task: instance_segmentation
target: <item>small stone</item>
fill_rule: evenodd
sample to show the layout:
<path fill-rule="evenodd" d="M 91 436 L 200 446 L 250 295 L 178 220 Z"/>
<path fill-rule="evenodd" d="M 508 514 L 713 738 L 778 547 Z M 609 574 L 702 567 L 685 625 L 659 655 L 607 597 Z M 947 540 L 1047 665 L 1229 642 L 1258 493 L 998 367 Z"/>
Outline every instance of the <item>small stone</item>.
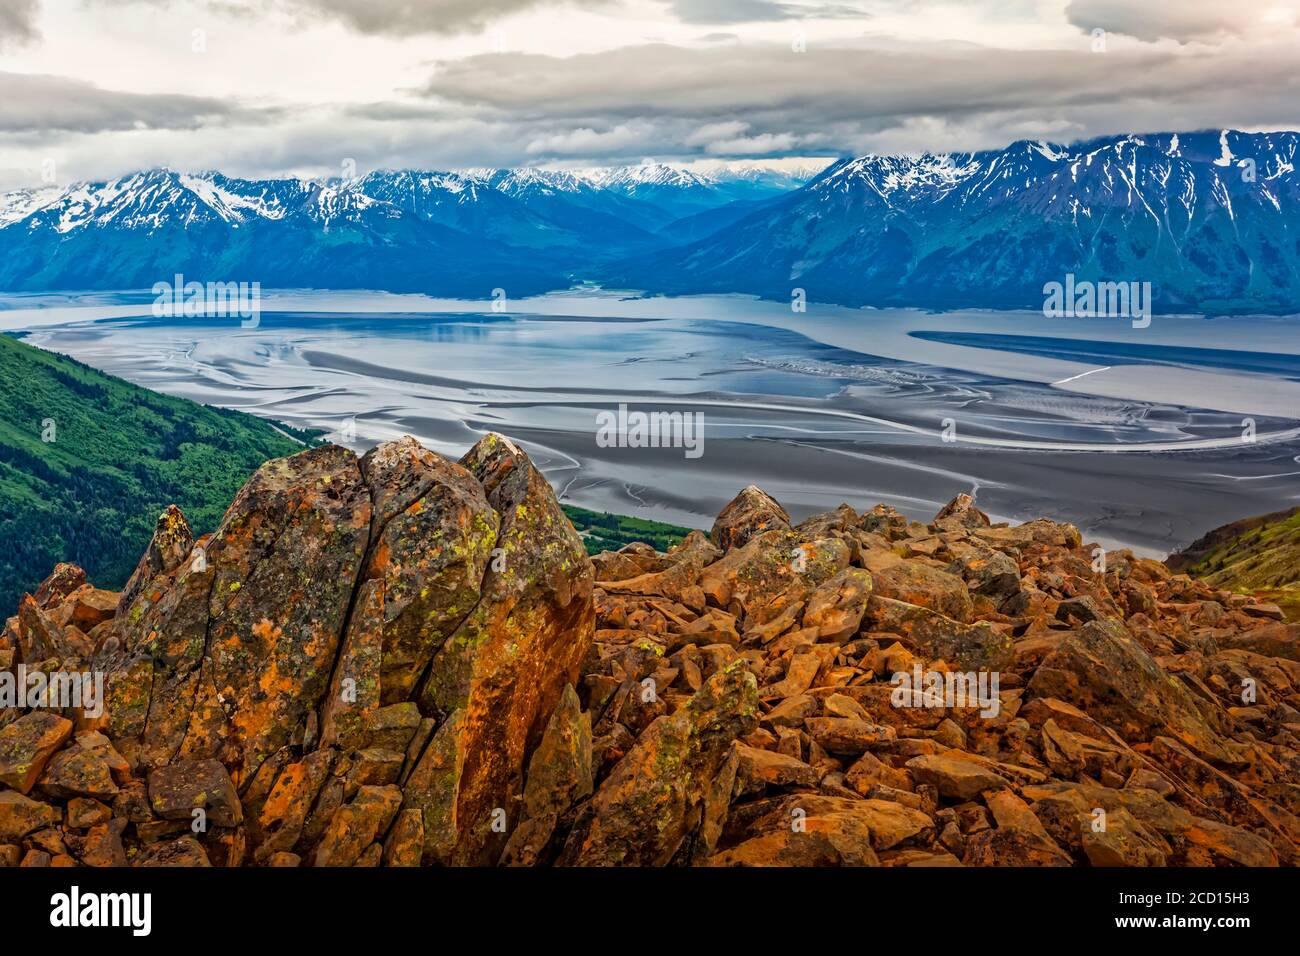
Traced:
<path fill-rule="evenodd" d="M 0 729 L 0 782 L 24 794 L 29 793 L 44 770 L 47 763 L 71 736 L 73 728 L 72 722 L 50 711 L 32 711 Z"/>
<path fill-rule="evenodd" d="M 215 826 L 232 827 L 243 821 L 242 807 L 229 773 L 219 761 L 208 759 L 204 760 L 183 760 L 151 771 L 148 778 L 149 799 L 153 811 L 165 820 L 192 819 L 196 809 L 202 809 L 206 812 L 208 823 Z"/>

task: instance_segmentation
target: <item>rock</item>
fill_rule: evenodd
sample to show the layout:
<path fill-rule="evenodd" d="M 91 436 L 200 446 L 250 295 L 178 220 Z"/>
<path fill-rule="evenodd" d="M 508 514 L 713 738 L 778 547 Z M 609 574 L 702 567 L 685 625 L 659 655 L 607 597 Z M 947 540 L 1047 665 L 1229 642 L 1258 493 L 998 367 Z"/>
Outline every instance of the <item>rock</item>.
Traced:
<path fill-rule="evenodd" d="M 809 598 L 803 613 L 802 623 L 804 628 L 816 628 L 819 641 L 843 641 L 853 636 L 858 630 L 872 592 L 872 579 L 869 573 L 860 569 L 848 568 L 818 587 Z"/>
<path fill-rule="evenodd" d="M 208 604 L 210 616 L 195 697 L 180 755 L 192 759 L 218 757 L 243 780 L 249 778 L 264 758 L 289 742 L 319 705 L 326 690 L 368 538 L 372 512 L 370 495 L 352 452 L 327 444 L 262 466 L 243 487 L 215 534 L 205 556 L 212 575 Z"/>
<path fill-rule="evenodd" d="M 374 787 L 361 787 L 354 801 L 341 807 L 334 813 L 317 849 L 313 863 L 317 867 L 335 867 L 356 865 L 367 848 L 386 831 L 401 806 L 402 796 L 400 789 L 394 786 Z"/>
<path fill-rule="evenodd" d="M 1024 801 L 1007 789 L 987 795 L 986 800 L 997 824 L 996 829 L 983 830 L 970 837 L 962 862 L 968 866 L 1069 866 L 1071 859 L 1051 838 L 1042 824 Z"/>
<path fill-rule="evenodd" d="M 1270 657 L 1300 662 L 1300 624 L 1284 624 L 1274 623 L 1234 633 L 1216 636 L 1216 642 L 1220 648 L 1244 650 Z"/>
<path fill-rule="evenodd" d="M 232 827 L 243 821 L 243 810 L 229 773 L 219 761 L 209 759 L 193 761 L 182 761 L 151 771 L 148 780 L 150 805 L 156 815 L 165 820 L 192 820 L 195 810 L 202 808 L 210 825 Z"/>
<path fill-rule="evenodd" d="M 383 581 L 371 579 L 360 586 L 328 692 L 321 710 L 322 745 L 352 748 L 364 746 L 368 739 L 369 723 L 380 708 L 381 670 L 384 654 L 385 587 Z"/>
<path fill-rule="evenodd" d="M 83 865 L 93 867 L 123 867 L 128 864 L 122 838 L 127 822 L 119 819 L 114 819 L 105 824 L 91 828 L 86 835 L 77 842 L 77 855 Z"/>
<path fill-rule="evenodd" d="M 107 738 L 95 731 L 79 734 L 71 745 L 54 756 L 49 762 L 39 781 L 39 788 L 45 793 L 57 798 L 84 797 L 111 799 L 118 793 L 117 778 L 126 779 L 130 771 L 130 765 L 112 746 Z"/>
<path fill-rule="evenodd" d="M 318 751 L 305 757 L 302 761 L 286 765 L 280 773 L 257 814 L 255 832 L 258 844 L 255 851 L 255 858 L 264 859 L 278 852 L 289 852 L 300 842 L 308 815 L 331 767 L 332 755 L 330 751 Z"/>
<path fill-rule="evenodd" d="M 907 768 L 919 782 L 933 785 L 941 796 L 961 800 L 970 800 L 989 790 L 999 790 L 1007 788 L 1007 781 L 995 773 L 970 760 L 943 754 L 918 755 L 907 761 Z"/>
<path fill-rule="evenodd" d="M 1172 850 L 1165 840 L 1145 827 L 1125 809 L 1118 808 L 1101 816 L 1088 815 L 1085 820 L 1080 821 L 1080 845 L 1091 867 L 1164 867 Z"/>
<path fill-rule="evenodd" d="M 878 569 L 872 569 L 873 593 L 879 596 L 931 609 L 960 623 L 970 623 L 973 613 L 973 606 L 965 582 L 955 575 L 920 562 L 899 560 Z"/>
<path fill-rule="evenodd" d="M 388 704 L 409 700 L 431 659 L 477 605 L 487 566 L 497 541 L 499 520 L 476 477 L 463 466 L 424 449 L 410 436 L 380 445 L 365 456 L 360 464 L 376 502 L 365 578 L 382 582 L 382 663 L 379 683 L 381 703 Z"/>
<path fill-rule="evenodd" d="M 861 758 L 850 767 L 846 775 L 846 783 L 854 790 L 865 797 L 876 787 L 883 786 L 906 791 L 912 788 L 912 780 L 907 772 L 893 768 L 869 752 L 863 754 Z"/>
<path fill-rule="evenodd" d="M 742 791 L 752 791 L 759 790 L 768 785 L 779 787 L 795 786 L 815 788 L 821 779 L 820 772 L 799 759 L 773 751 L 740 745 L 736 745 L 740 760 L 738 772 L 739 785 Z"/>
<path fill-rule="evenodd" d="M 678 713 L 657 719 L 616 766 L 592 799 L 589 815 L 572 832 L 559 859 L 562 865 L 662 865 L 674 856 L 701 805 L 707 785 L 720 768 L 733 741 L 758 726 L 757 682 L 739 661 L 717 671 Z"/>
<path fill-rule="evenodd" d="M 945 571 L 964 580 L 972 593 L 985 595 L 998 602 L 1020 591 L 1020 573 L 1016 562 L 1003 552 L 987 548 L 977 548 L 960 554 Z"/>
<path fill-rule="evenodd" d="M 826 751 L 833 754 L 856 756 L 870 749 L 887 745 L 895 739 L 896 733 L 893 727 L 874 724 L 861 719 L 844 717 L 820 717 L 806 719 L 804 723 L 809 735 Z"/>
<path fill-rule="evenodd" d="M 194 543 L 192 531 L 181 510 L 174 505 L 169 505 L 158 518 L 149 546 L 119 596 L 116 613 L 126 613 L 135 603 L 137 599 L 158 577 L 175 571 L 190 554 Z"/>
<path fill-rule="evenodd" d="M 211 866 L 207 853 L 195 838 L 187 835 L 174 840 L 155 844 L 141 853 L 133 864 L 138 867 L 192 867 L 207 868 Z"/>
<path fill-rule="evenodd" d="M 525 454 L 509 440 L 491 433 L 475 445 L 460 462 L 483 484 L 489 504 L 501 516 L 497 559 L 488 567 L 479 603 L 434 657 L 420 697 L 423 712 L 447 714 L 406 783 L 404 806 L 424 812 L 427 860 L 464 863 L 496 861 L 505 843 L 493 827 L 494 811 L 512 806 L 522 792 L 525 760 L 567 684 L 575 684 L 594 635 L 593 571 L 585 549 L 546 481 Z"/>
<path fill-rule="evenodd" d="M 663 570 L 645 573 L 622 581 L 599 581 L 600 588 L 611 594 L 637 594 L 661 596 L 677 602 L 702 607 L 702 603 L 696 596 L 701 570 L 714 560 L 717 550 L 708 545 L 685 553 Z"/>
<path fill-rule="evenodd" d="M 1285 613 L 1277 604 L 1258 603 L 1245 605 L 1240 609 L 1248 616 L 1274 621 L 1283 622 L 1287 619 Z"/>
<path fill-rule="evenodd" d="M 1209 819 L 1199 819 L 1184 831 L 1183 836 L 1198 852 L 1192 859 L 1193 863 L 1216 865 L 1229 864 L 1251 867 L 1276 867 L 1278 863 L 1278 854 L 1268 842 L 1261 837 L 1241 828 L 1227 826 Z"/>
<path fill-rule="evenodd" d="M 366 722 L 365 731 L 365 739 L 369 746 L 393 750 L 404 751 L 417 739 L 422 720 L 418 706 L 411 702 L 405 702 L 379 708 Z"/>
<path fill-rule="evenodd" d="M 742 547 L 757 535 L 770 530 L 790 531 L 791 525 L 790 518 L 783 507 L 770 496 L 754 485 L 748 485 L 722 510 L 709 533 L 713 543 L 724 551 Z"/>
<path fill-rule="evenodd" d="M 791 625 L 800 609 L 790 610 L 795 604 L 803 604 L 814 589 L 833 578 L 848 566 L 850 549 L 841 539 L 831 538 L 806 541 L 792 531 L 772 530 L 756 535 L 743 546 L 729 552 L 724 558 L 704 569 L 699 586 L 714 604 L 744 618 L 747 629 L 772 621 L 783 613 L 789 613 Z"/>
<path fill-rule="evenodd" d="M 933 823 L 926 814 L 889 801 L 848 799 L 799 793 L 766 805 L 767 811 L 746 829 L 748 839 L 713 856 L 708 863 L 713 866 L 762 866 L 785 865 L 816 866 L 879 866 L 878 851 L 887 850 L 914 839 L 924 839 L 933 835 Z"/>
<path fill-rule="evenodd" d="M 0 729 L 0 782 L 24 794 L 29 793 L 52 756 L 71 736 L 73 726 L 72 722 L 49 711 L 32 711 Z"/>
<path fill-rule="evenodd" d="M 762 723 L 776 726 L 795 727 L 802 726 L 804 719 L 816 715 L 818 708 L 817 700 L 809 694 L 801 693 L 794 696 L 786 696 L 761 718 Z M 816 662 L 814 657 L 809 664 Z"/>
<path fill-rule="evenodd" d="M 1123 738 L 1145 740 L 1162 733 L 1176 738 L 1207 758 L 1233 763 L 1240 759 L 1205 719 L 1189 692 L 1145 651 L 1121 623 L 1109 620 L 1089 623 L 1069 636 L 1041 663 L 1028 686 L 1030 696 L 1057 698 L 1068 702 L 1115 729 Z"/>
<path fill-rule="evenodd" d="M 941 659 L 952 664 L 959 670 L 967 672 L 989 671 L 998 672 L 1011 669 L 1015 658 L 1015 645 L 1009 633 L 999 631 L 987 621 L 968 625 L 934 614 L 926 614 L 917 618 L 908 632 L 908 641 L 913 649 L 927 657 Z"/>
<path fill-rule="evenodd" d="M 397 815 L 384 846 L 383 857 L 383 865 L 390 867 L 419 867 L 422 856 L 424 843 L 423 821 L 422 814 L 417 810 L 402 810 Z"/>
<path fill-rule="evenodd" d="M 523 795 L 524 821 L 511 836 L 503 855 L 503 861 L 512 865 L 533 865 L 542 855 L 561 815 L 580 800 L 589 796 L 593 789 L 592 752 L 592 733 L 590 715 L 582 712 L 578 696 L 571 685 L 566 685 L 556 708 L 552 714 L 540 743 L 530 759 Z"/>
<path fill-rule="evenodd" d="M 349 794 L 358 786 L 367 785 L 375 785 L 380 786 L 397 783 L 405 758 L 402 752 L 381 748 L 368 748 L 351 753 L 351 767 L 346 777 Z"/>
<path fill-rule="evenodd" d="M 764 689 L 762 696 L 766 699 L 777 699 L 803 696 L 810 687 L 823 662 L 823 658 L 819 653 L 794 654 L 784 679 Z"/>
<path fill-rule="evenodd" d="M 57 809 L 47 804 L 30 799 L 17 792 L 6 790 L 0 790 L 0 844 L 18 843 L 29 834 L 37 830 L 54 825 L 58 822 L 60 816 Z"/>
<path fill-rule="evenodd" d="M 55 620 L 50 611 L 43 609 L 31 595 L 25 595 L 20 602 L 16 618 L 10 620 L 16 636 L 20 659 L 25 662 L 39 663 L 52 659 L 83 659 L 90 656 L 93 649 L 78 629 L 64 627 Z"/>
<path fill-rule="evenodd" d="M 991 523 L 987 515 L 974 506 L 974 499 L 970 494 L 960 493 L 938 512 L 934 520 L 936 525 L 948 519 L 956 519 L 957 523 L 966 527 L 988 527 Z"/>
<path fill-rule="evenodd" d="M 113 816 L 112 809 L 95 799 L 78 797 L 69 800 L 66 810 L 65 826 L 70 829 L 85 829 L 108 822 Z"/>
<path fill-rule="evenodd" d="M 79 566 L 69 563 L 58 563 L 50 574 L 37 588 L 32 596 L 35 602 L 40 608 L 48 610 L 62 603 L 74 592 L 86 584 L 86 572 Z"/>

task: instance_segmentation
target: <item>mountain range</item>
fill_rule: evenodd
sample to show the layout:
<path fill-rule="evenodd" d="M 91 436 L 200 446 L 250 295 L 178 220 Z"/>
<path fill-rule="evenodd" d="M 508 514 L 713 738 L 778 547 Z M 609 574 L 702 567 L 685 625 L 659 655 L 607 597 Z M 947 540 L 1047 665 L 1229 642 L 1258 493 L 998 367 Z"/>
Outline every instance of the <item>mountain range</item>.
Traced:
<path fill-rule="evenodd" d="M 379 171 L 346 181 L 254 180 L 153 169 L 105 182 L 0 194 L 0 289 L 15 291 L 146 288 L 176 272 L 221 281 L 260 281 L 263 287 L 368 288 L 484 299 L 498 286 L 514 297 L 586 283 L 666 294 L 744 293 L 785 300 L 799 287 L 810 301 L 862 306 L 1041 308 L 1046 284 L 1073 274 L 1077 280 L 1151 282 L 1156 311 L 1292 313 L 1300 310 L 1300 182 L 1295 171 L 1300 134 L 1221 131 L 1107 137 L 1069 146 L 1024 140 L 997 151 L 844 158 L 820 170 L 782 172 L 761 166 L 690 169 L 664 164 L 586 170 L 496 169 Z"/>

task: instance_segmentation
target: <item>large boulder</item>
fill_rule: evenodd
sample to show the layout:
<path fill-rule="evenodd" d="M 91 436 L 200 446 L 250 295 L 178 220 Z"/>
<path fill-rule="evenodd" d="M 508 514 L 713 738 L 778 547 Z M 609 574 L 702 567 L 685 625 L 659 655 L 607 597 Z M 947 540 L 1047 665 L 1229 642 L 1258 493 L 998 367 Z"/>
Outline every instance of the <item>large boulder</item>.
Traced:
<path fill-rule="evenodd" d="M 719 514 L 709 535 L 715 544 L 724 551 L 743 546 L 758 534 L 773 530 L 789 531 L 792 523 L 787 512 L 776 500 L 756 486 L 749 484 Z"/>
<path fill-rule="evenodd" d="M 578 696 L 571 685 L 566 685 L 559 703 L 552 715 L 539 745 L 531 756 L 523 797 L 523 820 L 511 836 L 502 860 L 513 865 L 534 865 L 541 859 L 562 814 L 579 801 L 591 795 L 593 784 L 592 753 L 592 733 L 590 715 L 582 711 Z"/>
<path fill-rule="evenodd" d="M 477 604 L 487 566 L 497 539 L 498 515 L 489 505 L 480 482 L 465 467 L 433 453 L 408 437 L 378 446 L 360 461 L 375 504 L 365 579 L 382 582 L 382 660 L 379 683 L 381 704 L 409 700 L 431 659 Z"/>
<path fill-rule="evenodd" d="M 586 551 L 546 480 L 523 451 L 507 438 L 489 433 L 460 462 L 480 482 L 500 521 L 495 550 L 484 577 L 479 602 L 433 657 L 420 694 L 421 710 L 428 716 L 445 716 L 411 775 L 405 791 L 405 807 L 420 809 L 424 816 L 425 860 L 446 863 L 493 863 L 504 847 L 505 833 L 495 822 L 518 813 L 527 756 L 538 742 L 566 684 L 578 683 L 579 667 L 591 646 L 594 628 L 593 569 Z"/>
<path fill-rule="evenodd" d="M 1039 665 L 1027 689 L 1031 697 L 1056 698 L 1071 703 L 1129 740 L 1149 740 L 1161 734 L 1175 738 L 1208 759 L 1238 765 L 1244 760 L 1239 748 L 1232 745 L 1208 721 L 1190 692 L 1178 679 L 1164 670 L 1145 650 L 1122 623 L 1112 619 L 1089 622 L 1062 641 Z"/>
<path fill-rule="evenodd" d="M 872 569 L 873 593 L 878 596 L 929 608 L 961 623 L 970 623 L 973 613 L 972 602 L 966 584 L 960 577 L 919 561 L 894 559 Z"/>
<path fill-rule="evenodd" d="M 328 445 L 264 464 L 241 490 L 213 537 L 206 559 L 211 571 L 205 646 L 181 754 L 188 758 L 217 757 L 230 768 L 241 786 L 266 756 L 302 734 L 326 690 L 368 542 L 372 510 L 370 496 L 352 451 Z"/>

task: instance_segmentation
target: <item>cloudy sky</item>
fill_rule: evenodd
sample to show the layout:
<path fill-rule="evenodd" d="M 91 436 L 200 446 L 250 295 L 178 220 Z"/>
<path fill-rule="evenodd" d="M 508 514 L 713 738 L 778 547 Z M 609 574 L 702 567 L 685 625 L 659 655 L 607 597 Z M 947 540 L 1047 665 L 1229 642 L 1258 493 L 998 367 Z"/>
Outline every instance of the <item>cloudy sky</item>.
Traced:
<path fill-rule="evenodd" d="M 795 160 L 800 157 L 998 147 L 1021 137 L 1066 141 L 1115 132 L 1216 128 L 1300 128 L 1300 0 L 235 0 L 0 0 L 0 187 L 40 185 L 43 172 L 62 183 L 158 165 L 245 175 L 336 175 L 349 158 L 358 168 L 605 164 L 638 161 Z"/>

